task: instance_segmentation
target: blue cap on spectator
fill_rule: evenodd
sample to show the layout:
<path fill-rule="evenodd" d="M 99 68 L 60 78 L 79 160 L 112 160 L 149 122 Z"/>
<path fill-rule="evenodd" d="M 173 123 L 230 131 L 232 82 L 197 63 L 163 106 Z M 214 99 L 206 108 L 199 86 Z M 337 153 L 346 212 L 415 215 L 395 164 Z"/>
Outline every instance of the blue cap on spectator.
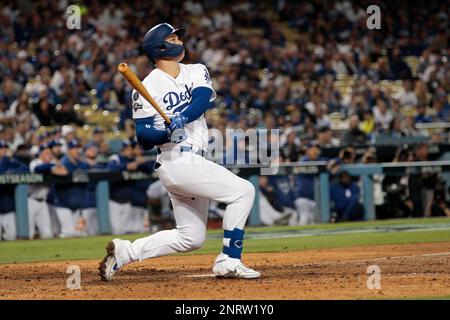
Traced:
<path fill-rule="evenodd" d="M 83 151 L 84 153 L 87 149 L 91 148 L 95 148 L 98 149 L 97 143 L 96 145 L 94 142 L 89 142 L 83 147 Z"/>
<path fill-rule="evenodd" d="M 8 144 L 4 141 L 2 140 L 0 140 L 0 149 L 5 148 L 9 148 Z"/>
<path fill-rule="evenodd" d="M 52 140 L 48 143 L 48 147 L 51 148 L 53 148 L 55 146 L 61 146 L 62 144 L 57 140 Z"/>
<path fill-rule="evenodd" d="M 77 148 L 81 148 L 81 146 L 79 142 L 77 142 L 79 141 L 75 139 L 70 141 L 69 141 L 67 145 L 68 149 Z"/>
<path fill-rule="evenodd" d="M 49 147 L 49 144 L 41 144 L 39 147 L 39 153 L 40 153 L 46 149 L 50 148 Z"/>
<path fill-rule="evenodd" d="M 134 146 L 133 145 L 132 141 L 131 141 L 127 139 L 125 140 L 123 140 L 122 143 L 121 149 L 123 149 L 130 146 Z"/>
<path fill-rule="evenodd" d="M 103 129 L 99 127 L 95 127 L 93 130 L 93 134 L 102 133 L 105 131 Z"/>

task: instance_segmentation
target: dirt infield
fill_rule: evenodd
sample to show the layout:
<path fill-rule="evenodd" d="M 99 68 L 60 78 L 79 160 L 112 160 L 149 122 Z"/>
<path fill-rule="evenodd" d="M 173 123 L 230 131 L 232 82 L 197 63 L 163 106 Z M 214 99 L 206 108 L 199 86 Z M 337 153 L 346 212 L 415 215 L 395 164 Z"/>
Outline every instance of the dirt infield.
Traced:
<path fill-rule="evenodd" d="M 334 249 L 311 250 L 283 253 L 245 254 L 245 263 L 264 273 L 263 277 L 255 280 L 217 279 L 210 276 L 210 269 L 215 257 L 210 255 L 174 256 L 154 259 L 127 266 L 117 274 L 111 283 L 100 282 L 96 270 L 98 261 L 72 261 L 41 263 L 0 265 L 0 299 L 341 299 L 443 296 L 450 296 L 450 242 L 360 247 Z M 72 264 L 81 266 L 81 290 L 66 290 L 67 267 Z M 374 264 L 381 268 L 381 290 L 368 290 L 367 285 L 367 267 Z"/>

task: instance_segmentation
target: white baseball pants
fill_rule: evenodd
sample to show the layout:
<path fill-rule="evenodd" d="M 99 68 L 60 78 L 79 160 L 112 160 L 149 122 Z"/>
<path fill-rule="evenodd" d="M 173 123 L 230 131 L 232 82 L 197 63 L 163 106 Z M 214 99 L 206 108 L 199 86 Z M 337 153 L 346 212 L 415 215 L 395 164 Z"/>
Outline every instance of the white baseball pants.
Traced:
<path fill-rule="evenodd" d="M 129 221 L 131 220 L 132 210 L 131 203 L 120 203 L 109 199 L 109 214 L 111 229 L 112 234 L 123 234 L 127 232 Z"/>
<path fill-rule="evenodd" d="M 40 239 L 48 239 L 53 237 L 53 231 L 52 233 L 50 214 L 48 205 L 46 201 L 39 201 L 33 198 L 28 198 L 28 206 L 29 228 L 29 239 L 33 239 L 35 235 L 36 227 L 39 233 Z"/>
<path fill-rule="evenodd" d="M 80 235 L 76 228 L 80 217 L 78 213 L 73 211 L 69 208 L 57 207 L 55 205 L 55 210 L 58 220 L 60 227 L 60 232 L 59 237 L 62 238 L 74 237 Z"/>
<path fill-rule="evenodd" d="M 99 233 L 99 224 L 98 219 L 97 212 L 96 208 L 89 208 L 85 209 L 82 209 L 82 215 L 84 218 L 86 222 L 86 226 L 85 231 L 88 236 L 98 235 Z"/>
<path fill-rule="evenodd" d="M 146 231 L 149 229 L 146 229 L 144 225 L 145 221 L 145 217 L 147 213 L 147 209 L 142 207 L 132 206 L 131 211 L 131 215 L 127 225 L 127 232 L 134 233 L 141 233 Z"/>
<path fill-rule="evenodd" d="M 306 198 L 298 198 L 295 200 L 295 204 L 298 214 L 299 212 L 299 225 L 305 225 L 314 224 L 315 217 L 316 211 L 316 202 L 310 199 Z"/>
<path fill-rule="evenodd" d="M 15 213 L 13 212 L 8 212 L 10 213 L 0 214 L 0 240 L 15 240 L 16 238 L 16 222 Z"/>
<path fill-rule="evenodd" d="M 206 233 L 209 203 L 209 199 L 228 204 L 223 219 L 223 229 L 230 230 L 236 228 L 243 229 L 253 204 L 255 194 L 255 190 L 252 184 L 246 180 L 239 177 L 223 167 L 198 155 L 189 152 L 173 153 L 163 151 L 156 159 L 161 165 L 156 171 L 161 181 L 169 192 L 173 206 L 175 219 L 177 227 L 171 230 L 164 230 L 144 238 L 138 239 L 132 243 L 128 241 L 123 251 L 116 254 L 119 265 L 130 259 L 136 261 L 170 254 L 178 252 L 194 250 L 202 246 L 206 237 Z"/>
<path fill-rule="evenodd" d="M 50 217 L 52 234 L 55 235 L 59 235 L 60 233 L 61 232 L 58 218 L 56 214 L 56 207 L 53 205 L 49 203 L 48 202 L 48 206 Z"/>

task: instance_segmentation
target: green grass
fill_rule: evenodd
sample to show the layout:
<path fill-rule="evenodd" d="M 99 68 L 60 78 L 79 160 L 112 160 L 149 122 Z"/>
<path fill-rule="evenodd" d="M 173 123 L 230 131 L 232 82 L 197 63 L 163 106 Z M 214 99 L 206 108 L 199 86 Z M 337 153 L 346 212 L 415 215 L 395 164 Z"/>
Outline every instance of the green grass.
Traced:
<path fill-rule="evenodd" d="M 376 245 L 433 242 L 450 242 L 450 232 L 446 230 L 424 230 L 410 232 L 404 231 L 344 234 L 332 235 L 319 235 L 285 238 L 259 239 L 247 239 L 245 243 L 244 252 L 281 252 L 298 250 Z M 70 239 L 36 240 L 31 241 L 23 240 L 8 242 L 0 242 L 0 263 L 27 262 L 90 259 L 100 259 L 105 253 L 104 249 L 106 244 L 114 236 L 99 236 L 97 237 Z M 248 234 L 266 232 L 276 232 L 296 230 L 329 230 L 342 228 L 361 229 L 378 226 L 382 227 L 405 224 L 410 225 L 450 223 L 450 218 L 434 218 L 432 219 L 409 219 L 338 224 L 329 224 L 300 227 L 246 228 Z M 222 245 L 220 239 L 208 239 L 202 249 L 185 254 L 213 254 L 219 252 Z M 128 235 L 120 238 L 132 240 L 145 236 L 141 235 Z M 213 230 L 207 233 L 212 238 L 223 231 Z"/>

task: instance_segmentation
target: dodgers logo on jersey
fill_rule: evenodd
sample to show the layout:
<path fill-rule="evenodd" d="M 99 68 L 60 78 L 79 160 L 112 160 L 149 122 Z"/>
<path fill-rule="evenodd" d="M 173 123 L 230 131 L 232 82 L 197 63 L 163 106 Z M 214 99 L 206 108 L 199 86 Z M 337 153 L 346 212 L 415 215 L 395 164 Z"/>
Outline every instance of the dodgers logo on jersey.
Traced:
<path fill-rule="evenodd" d="M 178 93 L 176 92 L 171 91 L 166 94 L 163 98 L 163 102 L 166 104 L 166 108 L 167 110 L 171 110 L 172 108 L 176 107 L 181 103 L 186 101 L 189 103 L 191 99 L 192 95 L 191 94 L 192 86 L 189 88 L 186 84 L 185 86 L 186 90 L 183 92 Z"/>
<path fill-rule="evenodd" d="M 139 94 L 138 92 L 134 92 L 132 99 L 133 97 L 133 104 L 132 106 L 134 111 L 136 111 L 143 108 L 143 105 L 141 104 L 137 101 L 139 98 Z"/>
<path fill-rule="evenodd" d="M 211 79 L 208 71 L 205 67 L 204 69 L 205 73 L 204 76 L 205 80 L 207 83 L 211 83 Z"/>

